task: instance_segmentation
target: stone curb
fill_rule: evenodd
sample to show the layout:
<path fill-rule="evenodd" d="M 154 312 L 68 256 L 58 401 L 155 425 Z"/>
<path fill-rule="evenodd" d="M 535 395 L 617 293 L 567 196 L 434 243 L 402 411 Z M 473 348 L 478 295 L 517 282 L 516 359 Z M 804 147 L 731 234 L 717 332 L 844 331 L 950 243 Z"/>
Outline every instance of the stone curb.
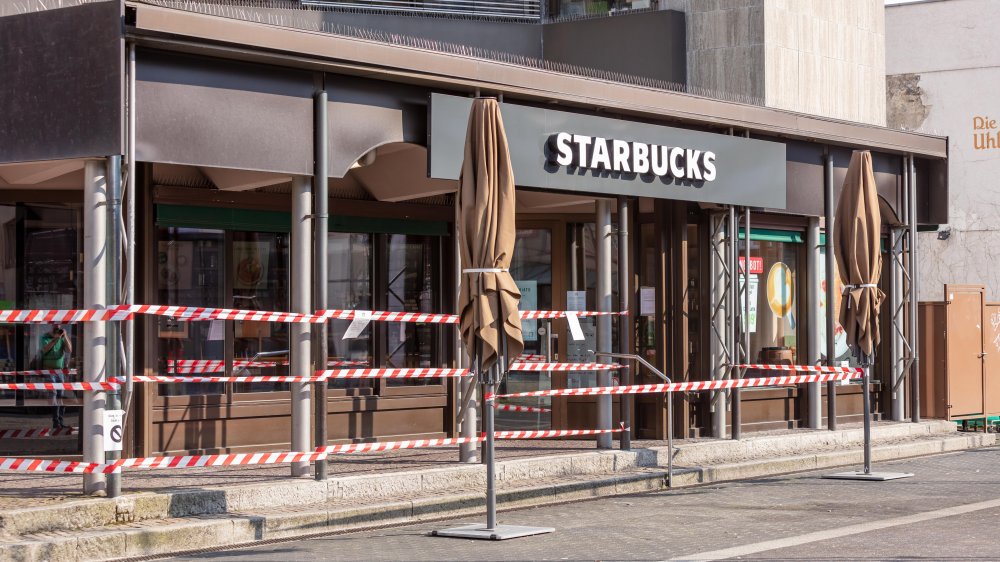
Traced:
<path fill-rule="evenodd" d="M 481 516 L 485 501 L 482 492 L 464 492 L 391 502 L 338 507 L 317 506 L 313 509 L 279 511 L 254 515 L 233 513 L 127 524 L 116 527 L 75 532 L 61 532 L 38 534 L 20 541 L 0 544 L 0 559 L 16 561 L 58 560 L 74 561 L 128 558 L 238 545 L 264 540 L 405 524 L 444 518 Z M 498 503 L 502 511 L 532 506 L 666 489 L 666 472 L 661 468 L 637 468 L 631 473 L 605 475 L 597 478 L 498 491 Z M 833 451 L 792 457 L 764 459 L 696 468 L 676 468 L 673 488 L 677 488 L 858 464 L 862 462 L 862 451 Z M 929 455 L 995 445 L 997 436 L 986 434 L 964 434 L 873 448 L 873 462 Z"/>
<path fill-rule="evenodd" d="M 182 490 L 166 493 L 146 492 L 126 495 L 115 499 L 91 498 L 43 507 L 11 510 L 0 514 L 0 540 L 34 533 L 66 531 L 172 518 L 220 514 L 263 509 L 320 505 L 332 500 L 383 501 L 403 495 L 434 494 L 461 487 L 480 488 L 485 487 L 485 467 L 478 464 L 399 472 L 336 477 L 324 482 L 309 480 L 282 479 L 273 483 L 241 485 L 215 489 Z M 704 466 L 730 462 L 734 459 L 770 458 L 792 456 L 798 451 L 838 447 L 860 446 L 863 436 L 860 428 L 832 432 L 819 430 L 791 435 L 753 436 L 740 441 L 725 440 L 685 443 L 676 449 L 675 465 Z M 668 453 L 665 446 L 627 451 L 601 451 L 508 460 L 497 462 L 497 480 L 502 482 L 622 472 L 639 467 L 666 466 Z M 873 428 L 873 441 L 901 439 L 917 436 L 956 432 L 955 425 L 947 421 L 931 420 L 920 424 L 881 425 Z"/>

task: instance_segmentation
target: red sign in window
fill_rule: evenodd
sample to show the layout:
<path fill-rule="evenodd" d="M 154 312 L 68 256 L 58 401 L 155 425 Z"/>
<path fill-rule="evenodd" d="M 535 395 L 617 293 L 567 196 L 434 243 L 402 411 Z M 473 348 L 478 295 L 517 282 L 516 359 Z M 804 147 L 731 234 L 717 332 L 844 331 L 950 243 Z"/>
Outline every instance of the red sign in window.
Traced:
<path fill-rule="evenodd" d="M 750 274 L 762 274 L 764 265 L 762 257 L 758 257 L 750 256 Z M 744 272 L 746 268 L 745 265 L 745 258 L 742 256 L 739 257 L 740 267 L 740 273 Z"/>

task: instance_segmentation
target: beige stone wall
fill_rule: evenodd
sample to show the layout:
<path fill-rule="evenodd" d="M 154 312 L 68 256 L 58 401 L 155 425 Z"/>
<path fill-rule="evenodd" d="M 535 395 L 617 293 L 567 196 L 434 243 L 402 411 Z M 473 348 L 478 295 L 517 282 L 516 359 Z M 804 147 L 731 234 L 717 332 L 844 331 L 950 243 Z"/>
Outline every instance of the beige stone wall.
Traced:
<path fill-rule="evenodd" d="M 688 0 L 688 82 L 693 87 L 756 96 L 770 107 L 885 126 L 885 44 L 883 0 Z"/>

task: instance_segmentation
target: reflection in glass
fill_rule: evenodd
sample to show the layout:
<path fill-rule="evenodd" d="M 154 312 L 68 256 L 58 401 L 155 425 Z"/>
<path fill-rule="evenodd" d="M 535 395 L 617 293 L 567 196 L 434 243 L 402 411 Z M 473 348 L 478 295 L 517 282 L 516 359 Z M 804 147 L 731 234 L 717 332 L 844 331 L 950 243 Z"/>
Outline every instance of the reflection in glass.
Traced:
<path fill-rule="evenodd" d="M 157 253 L 157 270 L 158 304 L 181 306 L 225 307 L 224 264 L 224 233 L 220 230 L 181 228 L 159 228 L 158 232 Z M 225 355 L 225 321 L 200 322 L 184 322 L 165 317 L 155 317 L 158 346 L 158 373 L 177 376 L 222 375 L 225 370 L 223 362 Z M 224 383 L 169 383 L 159 385 L 159 394 L 165 396 L 178 395 L 220 394 L 224 392 Z"/>
<path fill-rule="evenodd" d="M 373 235 L 361 233 L 330 233 L 328 237 L 328 304 L 331 309 L 373 310 L 372 291 Z M 342 339 L 351 321 L 335 320 L 329 323 L 328 352 L 330 360 L 341 361 L 355 361 L 371 366 L 373 325 L 369 324 L 360 337 L 352 339 Z M 372 388 L 372 381 L 364 379 L 342 379 L 328 381 L 329 388 Z"/>
<path fill-rule="evenodd" d="M 439 299 L 434 285 L 437 279 L 434 248 L 438 239 L 434 237 L 394 234 L 386 236 L 386 294 L 388 311 L 418 312 L 440 312 Z M 435 353 L 441 325 L 425 323 L 401 323 L 386 323 L 385 359 L 387 367 L 409 368 L 438 366 L 435 360 Z M 440 379 L 389 379 L 386 386 L 413 386 L 440 383 Z"/>
<path fill-rule="evenodd" d="M 290 303 L 288 282 L 289 236 L 281 233 L 234 232 L 232 246 L 232 307 L 236 309 L 282 311 L 287 310 Z M 235 321 L 234 361 L 251 361 L 260 353 L 270 353 L 288 350 L 288 324 L 279 322 Z M 234 374 L 247 376 L 288 375 L 287 355 L 265 359 L 269 366 L 253 366 L 234 368 Z M 232 391 L 236 393 L 247 392 L 288 391 L 288 383 L 235 383 Z"/>

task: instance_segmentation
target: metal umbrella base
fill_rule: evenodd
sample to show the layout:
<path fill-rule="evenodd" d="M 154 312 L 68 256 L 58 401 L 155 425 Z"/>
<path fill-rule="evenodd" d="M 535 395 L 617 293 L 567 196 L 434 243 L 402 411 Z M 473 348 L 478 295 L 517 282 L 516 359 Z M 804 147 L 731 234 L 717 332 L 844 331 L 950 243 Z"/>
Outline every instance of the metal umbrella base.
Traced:
<path fill-rule="evenodd" d="M 864 441 L 864 469 L 860 471 L 852 471 L 823 475 L 822 478 L 831 479 L 873 481 L 885 481 L 913 477 L 913 473 L 897 472 L 872 472 L 871 467 L 871 426 L 870 422 L 871 416 L 869 383 L 870 379 L 870 367 L 866 365 L 864 369 L 864 374 L 862 379 L 863 391 Z"/>
<path fill-rule="evenodd" d="M 555 528 L 508 525 L 496 525 L 491 529 L 484 524 L 473 524 L 441 530 L 436 530 L 429 533 L 433 536 L 485 540 L 503 540 L 555 532 Z"/>
<path fill-rule="evenodd" d="M 854 480 L 877 481 L 885 481 L 913 477 L 914 473 L 894 472 L 870 472 L 866 473 L 863 471 L 851 471 L 847 472 L 837 473 L 825 475 L 821 477 L 828 479 Z"/>

